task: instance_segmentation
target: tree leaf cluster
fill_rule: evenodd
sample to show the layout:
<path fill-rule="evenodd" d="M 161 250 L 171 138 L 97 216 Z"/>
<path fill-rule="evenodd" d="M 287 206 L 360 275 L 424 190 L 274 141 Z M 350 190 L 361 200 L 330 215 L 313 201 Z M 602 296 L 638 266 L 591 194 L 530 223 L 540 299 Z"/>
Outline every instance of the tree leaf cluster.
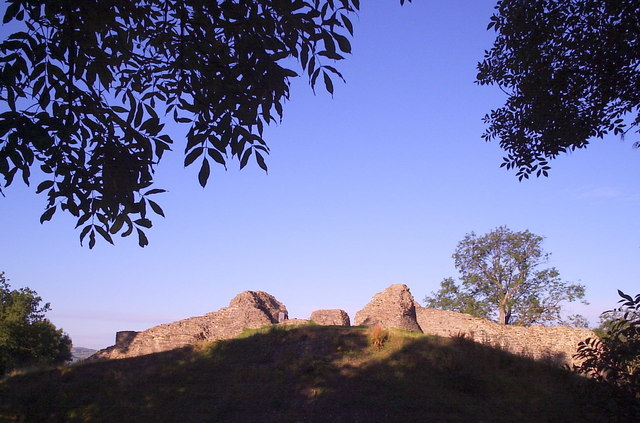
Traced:
<path fill-rule="evenodd" d="M 609 133 L 623 136 L 633 129 L 638 133 L 640 96 L 640 4 L 634 0 L 500 0 L 487 27 L 496 31 L 496 38 L 492 48 L 485 52 L 484 60 L 478 64 L 477 84 L 497 84 L 507 95 L 505 105 L 492 111 L 483 118 L 489 127 L 482 137 L 488 141 L 496 139 L 507 153 L 501 166 L 516 170 L 520 180 L 531 175 L 548 176 L 549 161 L 561 154 L 586 147 L 593 138 L 602 138 Z"/>
<path fill-rule="evenodd" d="M 548 261 L 550 255 L 542 249 L 543 238 L 528 231 L 515 232 L 503 225 L 480 237 L 472 232 L 459 242 L 453 256 L 455 266 L 460 274 L 460 283 L 456 283 L 453 278 L 447 278 L 442 281 L 438 291 L 425 298 L 426 306 L 470 314 L 477 317 L 492 319 L 502 324 L 524 325 L 562 323 L 561 311 L 563 302 L 583 299 L 585 292 L 585 286 L 578 284 L 571 284 L 562 280 L 556 268 L 543 268 Z"/>
<path fill-rule="evenodd" d="M 76 217 L 81 242 L 87 239 L 90 249 L 96 244 L 96 235 L 113 244 L 113 235 L 128 236 L 135 233 L 142 248 L 149 243 L 144 231 L 152 226 L 150 212 L 164 216 L 163 209 L 151 196 L 165 191 L 153 186 L 154 171 L 163 156 L 175 143 L 164 128 L 168 120 L 188 126 L 186 138 L 179 148 L 184 150 L 184 166 L 199 166 L 197 181 L 204 187 L 211 177 L 212 165 L 226 167 L 233 160 L 243 169 L 252 158 L 266 172 L 269 149 L 263 135 L 264 126 L 281 120 L 291 78 L 305 76 L 314 90 L 319 80 L 326 91 L 333 94 L 335 78 L 344 79 L 332 64 L 351 52 L 352 16 L 359 8 L 358 0 L 138 0 L 122 2 L 115 0 L 64 1 L 8 0 L 3 20 L 22 29 L 9 35 L 0 45 L 0 173 L 7 188 L 17 176 L 29 185 L 34 167 L 39 169 L 37 191 L 48 196 L 41 222 L 50 220 L 59 209 Z"/>
<path fill-rule="evenodd" d="M 608 383 L 622 388 L 632 394 L 640 401 L 640 294 L 633 297 L 618 290 L 621 299 L 619 308 L 603 312 L 606 321 L 604 335 L 594 338 L 589 338 L 579 344 L 578 350 L 574 357 L 580 360 L 582 364 L 574 366 L 574 370 L 601 382 Z"/>
<path fill-rule="evenodd" d="M 41 305 L 42 300 L 36 292 L 28 288 L 12 290 L 3 272 L 0 272 L 0 375 L 17 368 L 37 365 L 62 363 L 71 359 L 71 340 L 61 329 L 57 329 L 44 315 L 50 308 L 49 302 Z"/>

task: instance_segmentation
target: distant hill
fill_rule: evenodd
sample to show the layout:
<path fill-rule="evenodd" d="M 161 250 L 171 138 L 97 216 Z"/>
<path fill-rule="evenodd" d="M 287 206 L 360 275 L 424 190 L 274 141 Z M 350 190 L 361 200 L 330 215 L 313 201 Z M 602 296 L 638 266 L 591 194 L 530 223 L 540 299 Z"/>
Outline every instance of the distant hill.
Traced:
<path fill-rule="evenodd" d="M 72 347 L 71 350 L 72 358 L 72 362 L 74 362 L 88 358 L 90 356 L 96 352 L 96 350 L 82 347 Z"/>
<path fill-rule="evenodd" d="M 391 331 L 379 349 L 371 339 L 372 329 L 313 326 L 273 327 L 242 334 L 240 338 L 125 359 L 87 362 L 59 368 L 14 375 L 0 382 L 0 421 L 51 422 L 262 422 L 348 423 L 357 422 L 519 422 L 638 422 L 632 406 L 637 401 L 562 369 L 473 342 L 463 337 L 444 338 L 395 330 Z"/>

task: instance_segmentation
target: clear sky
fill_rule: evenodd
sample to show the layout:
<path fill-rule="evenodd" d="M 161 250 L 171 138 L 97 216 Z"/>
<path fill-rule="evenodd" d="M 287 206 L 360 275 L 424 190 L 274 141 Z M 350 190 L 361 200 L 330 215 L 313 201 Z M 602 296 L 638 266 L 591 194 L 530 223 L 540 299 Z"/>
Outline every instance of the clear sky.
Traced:
<path fill-rule="evenodd" d="M 353 317 L 374 295 L 393 283 L 406 283 L 418 301 L 437 289 L 443 277 L 457 276 L 451 256 L 458 242 L 471 230 L 481 235 L 503 224 L 514 230 L 527 230 L 545 237 L 544 249 L 552 253 L 551 262 L 566 280 L 586 284 L 589 306 L 569 305 L 568 310 L 586 315 L 595 326 L 599 312 L 616 305 L 618 288 L 630 294 L 640 293 L 640 151 L 631 147 L 638 136 L 597 140 L 587 148 L 553 161 L 550 177 L 519 182 L 514 173 L 499 168 L 503 154 L 496 143 L 484 143 L 482 116 L 502 103 L 503 95 L 497 87 L 475 86 L 476 65 L 493 41 L 493 33 L 485 30 L 495 2 L 486 0 L 416 1 L 401 8 L 396 0 L 362 2 L 362 11 L 354 21 L 353 55 L 338 65 L 348 84 L 337 84 L 333 98 L 324 92 L 314 96 L 304 80 L 295 81 L 282 124 L 268 129 L 267 136 L 271 151 L 268 176 L 255 163 L 239 172 L 237 165 L 214 170 L 206 190 L 197 185 L 196 168 L 182 168 L 183 141 L 177 136 L 177 146 L 157 171 L 157 185 L 170 191 L 157 197 L 168 217 L 155 219 L 148 248 L 140 249 L 135 238 L 118 238 L 115 246 L 100 242 L 93 250 L 80 246 L 73 219 L 57 214 L 51 223 L 39 224 L 46 197 L 35 194 L 36 180 L 29 189 L 16 181 L 0 200 L 0 265 L 14 288 L 28 286 L 53 305 L 48 317 L 72 337 L 74 345 L 100 349 L 112 344 L 117 330 L 138 330 L 224 308 L 235 295 L 245 290 L 266 290 L 288 306 L 290 317 L 307 318 L 314 309 L 343 308 Z"/>

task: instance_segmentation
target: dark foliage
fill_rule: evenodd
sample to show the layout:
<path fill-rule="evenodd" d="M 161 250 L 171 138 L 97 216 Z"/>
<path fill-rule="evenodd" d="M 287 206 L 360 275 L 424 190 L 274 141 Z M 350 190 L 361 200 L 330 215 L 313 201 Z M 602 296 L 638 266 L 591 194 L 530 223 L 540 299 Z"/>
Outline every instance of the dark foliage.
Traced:
<path fill-rule="evenodd" d="M 48 222 L 59 209 L 76 216 L 81 242 L 88 236 L 90 249 L 96 243 L 96 233 L 112 244 L 115 233 L 124 236 L 136 233 L 140 247 L 149 244 L 144 230 L 151 227 L 150 212 L 163 216 L 163 209 L 150 197 L 165 190 L 152 187 L 155 168 L 174 142 L 164 130 L 166 120 L 189 125 L 184 146 L 184 166 L 199 165 L 198 182 L 204 187 L 209 179 L 212 162 L 226 167 L 230 160 L 237 160 L 242 169 L 252 157 L 266 171 L 265 157 L 269 150 L 263 136 L 264 127 L 282 118 L 284 102 L 289 98 L 289 79 L 304 74 L 314 89 L 318 81 L 332 94 L 335 80 L 343 77 L 332 64 L 351 51 L 349 38 L 354 32 L 349 16 L 359 9 L 359 0 L 132 0 L 8 0 L 3 22 L 19 29 L 0 44 L 0 170 L 6 189 L 17 175 L 29 185 L 34 167 L 39 167 L 37 193 L 46 192 L 48 204 L 40 220 Z"/>
<path fill-rule="evenodd" d="M 575 366 L 574 370 L 602 382 L 620 387 L 628 391 L 640 401 L 640 293 L 634 298 L 618 290 L 621 297 L 619 308 L 605 313 L 617 312 L 618 318 L 607 323 L 604 335 L 599 338 L 589 338 L 579 344 L 579 348 L 575 357 L 583 361 L 580 366 Z"/>
<path fill-rule="evenodd" d="M 636 0 L 502 0 L 497 3 L 496 12 L 491 18 L 488 28 L 492 28 L 498 33 L 494 44 L 478 67 L 477 83 L 482 84 L 497 84 L 508 96 L 505 105 L 487 115 L 484 120 L 489 126 L 482 138 L 486 140 L 498 139 L 501 146 L 507 153 L 502 166 L 517 169 L 518 179 L 527 178 L 532 174 L 548 176 L 548 161 L 563 153 L 587 146 L 593 137 L 600 138 L 609 133 L 623 135 L 640 124 L 638 109 L 640 101 L 640 3 Z"/>

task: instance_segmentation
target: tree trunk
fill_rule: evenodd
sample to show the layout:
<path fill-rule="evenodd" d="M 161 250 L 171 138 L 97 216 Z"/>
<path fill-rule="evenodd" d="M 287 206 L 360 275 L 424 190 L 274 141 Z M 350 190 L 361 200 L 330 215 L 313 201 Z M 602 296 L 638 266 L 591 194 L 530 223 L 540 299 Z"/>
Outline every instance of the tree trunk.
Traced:
<path fill-rule="evenodd" d="M 498 319 L 498 323 L 505 325 L 506 325 L 510 324 L 511 316 L 511 309 L 507 310 L 506 304 L 500 304 L 498 307 L 499 314 Z"/>
<path fill-rule="evenodd" d="M 505 324 L 506 313 L 503 306 L 501 305 L 498 307 L 499 309 L 498 323 L 503 324 Z"/>

